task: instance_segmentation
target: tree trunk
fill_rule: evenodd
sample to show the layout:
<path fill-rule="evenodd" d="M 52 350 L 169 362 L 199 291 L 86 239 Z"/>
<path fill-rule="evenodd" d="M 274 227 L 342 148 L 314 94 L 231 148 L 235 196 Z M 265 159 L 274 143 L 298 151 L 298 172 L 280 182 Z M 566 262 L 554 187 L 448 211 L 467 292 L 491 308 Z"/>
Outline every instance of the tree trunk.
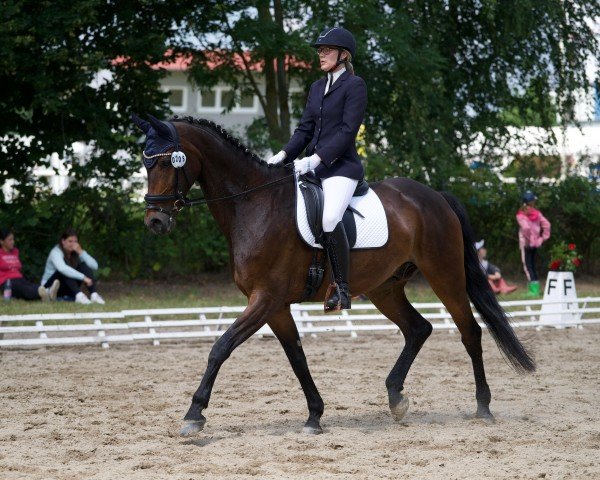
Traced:
<path fill-rule="evenodd" d="M 272 139 L 276 140 L 282 143 L 287 142 L 287 135 L 283 135 L 281 127 L 279 123 L 278 108 L 277 76 L 275 69 L 275 59 L 272 55 L 266 54 L 264 60 L 264 68 L 263 72 L 265 81 L 265 116 L 269 133 Z M 269 0 L 259 2 L 258 7 L 257 6 L 259 22 L 264 25 L 273 22 L 269 7 Z"/>
<path fill-rule="evenodd" d="M 290 133 L 290 113 L 288 99 L 289 95 L 287 73 L 285 67 L 285 54 L 281 55 L 276 58 L 277 66 L 277 85 L 279 105 L 279 111 L 280 129 L 282 137 L 289 137 Z M 274 4 L 275 22 L 283 32 L 284 29 L 283 22 L 283 12 L 281 0 L 274 0 Z"/>

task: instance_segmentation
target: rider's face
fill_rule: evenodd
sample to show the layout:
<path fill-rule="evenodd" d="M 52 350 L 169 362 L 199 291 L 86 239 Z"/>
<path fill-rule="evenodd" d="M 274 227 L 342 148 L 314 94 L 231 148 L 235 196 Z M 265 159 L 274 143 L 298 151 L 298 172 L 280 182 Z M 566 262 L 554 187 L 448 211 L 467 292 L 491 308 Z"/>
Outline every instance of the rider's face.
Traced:
<path fill-rule="evenodd" d="M 337 60 L 338 52 L 339 51 L 336 47 L 320 46 L 317 50 L 319 57 L 321 70 L 327 72 L 334 68 L 336 64 Z M 346 57 L 346 53 L 344 51 L 342 54 L 342 59 Z"/>

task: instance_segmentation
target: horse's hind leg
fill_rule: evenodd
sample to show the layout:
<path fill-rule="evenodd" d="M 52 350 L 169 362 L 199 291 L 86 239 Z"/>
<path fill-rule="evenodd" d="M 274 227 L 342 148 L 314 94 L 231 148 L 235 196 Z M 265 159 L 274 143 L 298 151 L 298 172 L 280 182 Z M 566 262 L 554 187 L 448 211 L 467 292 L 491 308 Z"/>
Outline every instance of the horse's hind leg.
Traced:
<path fill-rule="evenodd" d="M 309 434 L 318 434 L 323 433 L 319 422 L 324 410 L 323 401 L 311 376 L 296 325 L 288 308 L 280 313 L 271 317 L 268 323 L 281 344 L 298 379 L 305 394 L 309 411 L 309 416 L 303 428 L 303 432 Z"/>
<path fill-rule="evenodd" d="M 432 332 L 432 325 L 417 312 L 407 299 L 404 289 L 407 280 L 396 277 L 392 277 L 378 288 L 368 293 L 369 298 L 383 314 L 399 327 L 405 338 L 405 344 L 401 353 L 386 380 L 386 385 L 388 393 L 389 407 L 393 417 L 396 421 L 400 421 L 407 412 L 409 405 L 408 397 L 402 394 L 405 380 L 411 366 L 424 343 Z"/>
<path fill-rule="evenodd" d="M 483 360 L 481 339 L 482 335 L 482 330 L 473 315 L 468 298 L 466 288 L 465 272 L 462 262 L 444 262 L 443 257 L 438 257 L 435 265 L 419 265 L 420 270 L 428 281 L 434 292 L 446 307 L 461 335 L 461 340 L 471 359 L 476 385 L 476 394 L 477 406 L 476 417 L 481 418 L 487 422 L 492 423 L 494 418 L 489 408 L 491 400 L 491 392 L 486 378 Z"/>
<path fill-rule="evenodd" d="M 209 354 L 207 367 L 199 387 L 193 396 L 191 405 L 184 418 L 185 423 L 180 432 L 182 436 L 188 436 L 197 433 L 203 429 L 206 419 L 201 413 L 208 406 L 213 386 L 220 367 L 237 347 L 249 338 L 265 324 L 268 317 L 273 310 L 272 304 L 258 296 L 251 296 L 248 307 L 214 344 Z"/>

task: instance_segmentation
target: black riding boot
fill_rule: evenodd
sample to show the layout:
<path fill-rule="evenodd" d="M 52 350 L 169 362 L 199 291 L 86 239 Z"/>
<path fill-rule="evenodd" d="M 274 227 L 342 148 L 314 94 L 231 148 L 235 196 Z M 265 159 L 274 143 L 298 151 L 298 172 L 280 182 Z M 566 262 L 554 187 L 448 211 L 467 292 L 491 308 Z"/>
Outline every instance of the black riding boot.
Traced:
<path fill-rule="evenodd" d="M 332 267 L 335 284 L 330 285 L 325 302 L 325 312 L 351 308 L 351 298 L 349 292 L 348 280 L 349 276 L 349 244 L 343 224 L 340 221 L 332 232 L 324 232 L 326 249 Z M 331 296 L 328 294 L 333 290 Z"/>

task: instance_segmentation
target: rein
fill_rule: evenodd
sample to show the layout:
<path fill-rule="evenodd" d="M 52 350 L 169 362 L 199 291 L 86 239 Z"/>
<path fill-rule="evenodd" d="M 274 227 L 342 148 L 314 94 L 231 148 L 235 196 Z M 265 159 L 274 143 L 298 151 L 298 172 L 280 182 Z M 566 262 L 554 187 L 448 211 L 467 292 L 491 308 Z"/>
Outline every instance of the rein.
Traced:
<path fill-rule="evenodd" d="M 190 182 L 184 167 L 176 168 L 176 172 L 174 186 L 174 193 L 163 195 L 153 195 L 147 194 L 143 197 L 146 203 L 146 210 L 152 210 L 168 214 L 172 220 L 183 208 L 217 202 L 230 200 L 247 195 L 250 193 L 275 185 L 295 176 L 295 172 L 270 182 L 253 187 L 238 193 L 221 197 L 211 198 L 203 197 L 195 199 L 188 199 L 183 193 L 181 188 L 179 188 L 179 170 L 183 171 L 184 176 L 189 187 L 191 188 L 193 182 Z M 153 203 L 169 201 L 176 200 L 170 210 L 166 210 Z M 173 153 L 161 153 L 149 156 L 143 151 L 144 158 L 150 159 L 162 156 L 171 156 Z M 293 164 L 289 164 L 284 167 L 293 167 Z"/>

